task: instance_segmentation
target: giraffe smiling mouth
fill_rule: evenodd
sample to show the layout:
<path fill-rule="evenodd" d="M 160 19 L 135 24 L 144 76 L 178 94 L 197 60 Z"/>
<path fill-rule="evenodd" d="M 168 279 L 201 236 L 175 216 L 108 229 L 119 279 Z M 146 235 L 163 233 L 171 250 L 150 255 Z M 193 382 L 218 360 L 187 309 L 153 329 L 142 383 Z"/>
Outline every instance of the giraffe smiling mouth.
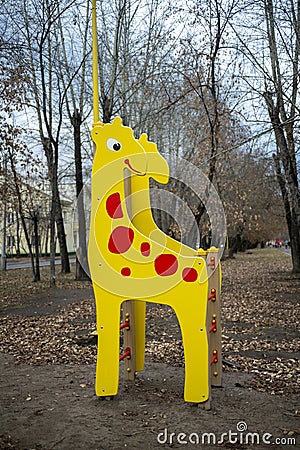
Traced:
<path fill-rule="evenodd" d="M 130 163 L 129 159 L 125 159 L 124 162 L 133 172 L 140 174 L 141 174 L 143 173 L 133 168 Z"/>

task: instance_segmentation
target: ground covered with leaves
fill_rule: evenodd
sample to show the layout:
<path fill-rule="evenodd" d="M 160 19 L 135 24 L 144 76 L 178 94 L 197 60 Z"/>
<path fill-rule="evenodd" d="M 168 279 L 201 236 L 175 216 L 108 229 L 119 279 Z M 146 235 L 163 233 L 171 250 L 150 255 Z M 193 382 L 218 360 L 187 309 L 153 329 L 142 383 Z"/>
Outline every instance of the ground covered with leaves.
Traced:
<path fill-rule="evenodd" d="M 178 442 L 176 433 L 197 434 L 214 432 L 215 435 L 237 430 L 237 424 L 242 421 L 254 432 L 267 432 L 282 439 L 275 448 L 286 448 L 287 443 L 296 448 L 300 412 L 297 407 L 300 383 L 299 348 L 299 323 L 300 277 L 291 273 L 291 258 L 275 249 L 263 249 L 237 255 L 235 259 L 224 261 L 222 304 L 224 375 L 223 387 L 212 391 L 212 410 L 207 412 L 184 403 L 182 399 L 184 360 L 181 337 L 176 317 L 170 308 L 151 304 L 147 310 L 146 370 L 139 375 L 133 385 L 126 385 L 121 377 L 119 394 L 114 401 L 108 402 L 96 398 L 93 393 L 96 340 L 89 334 L 95 327 L 95 310 L 92 289 L 88 282 L 75 282 L 73 274 L 58 277 L 56 289 L 48 289 L 47 268 L 42 270 L 42 283 L 31 283 L 29 269 L 13 270 L 0 274 L 0 327 L 1 387 L 1 431 L 0 448 L 71 449 L 85 449 L 158 448 L 201 448 L 189 440 L 187 444 Z M 234 443 L 228 433 L 227 438 L 216 440 L 213 446 L 204 441 L 204 448 L 269 448 L 268 444 L 259 441 L 259 447 L 250 446 L 241 439 Z M 176 434 L 162 443 L 157 440 L 158 433 L 164 433 L 160 440 L 165 440 L 166 430 Z"/>

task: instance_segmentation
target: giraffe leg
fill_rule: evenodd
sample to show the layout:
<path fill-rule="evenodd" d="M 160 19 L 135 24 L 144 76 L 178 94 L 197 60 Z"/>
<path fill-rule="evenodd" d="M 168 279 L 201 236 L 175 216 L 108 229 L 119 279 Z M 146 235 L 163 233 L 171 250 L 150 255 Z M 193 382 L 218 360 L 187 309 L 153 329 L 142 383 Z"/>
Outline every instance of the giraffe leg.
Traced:
<path fill-rule="evenodd" d="M 96 372 L 96 381 L 95 388 L 97 396 L 109 396 L 116 395 L 118 391 L 119 372 L 120 320 L 120 303 L 119 299 L 94 285 L 94 291 L 96 302 L 97 324 L 98 342 Z"/>
<path fill-rule="evenodd" d="M 199 403 L 209 400 L 209 374 L 208 351 L 208 344 L 206 326 L 206 305 L 204 305 L 206 298 L 205 296 L 200 303 L 199 300 L 190 302 L 187 309 L 187 305 L 182 304 L 174 308 L 181 328 L 183 342 L 185 362 L 185 376 L 184 397 L 185 401 Z"/>

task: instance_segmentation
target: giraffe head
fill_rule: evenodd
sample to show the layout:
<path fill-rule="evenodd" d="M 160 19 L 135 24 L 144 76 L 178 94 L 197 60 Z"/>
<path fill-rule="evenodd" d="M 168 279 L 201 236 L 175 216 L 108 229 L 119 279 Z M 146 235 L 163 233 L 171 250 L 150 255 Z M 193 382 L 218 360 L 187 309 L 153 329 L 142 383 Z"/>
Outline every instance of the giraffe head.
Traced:
<path fill-rule="evenodd" d="M 92 131 L 92 138 L 96 146 L 96 149 L 93 166 L 93 172 L 95 172 L 101 168 L 110 164 L 113 163 L 113 168 L 120 167 L 121 170 L 127 169 L 135 175 L 145 175 L 147 168 L 147 156 L 142 145 L 134 138 L 132 129 L 123 125 L 121 117 L 116 117 L 111 124 L 104 124 L 100 122 L 94 124 Z"/>
<path fill-rule="evenodd" d="M 138 141 L 142 146 L 147 155 L 148 166 L 147 169 L 147 175 L 155 180 L 159 183 L 163 184 L 167 184 L 169 179 L 169 167 L 167 161 L 163 157 L 158 151 L 156 144 L 153 142 L 148 141 L 148 136 L 144 132 L 140 137 Z"/>

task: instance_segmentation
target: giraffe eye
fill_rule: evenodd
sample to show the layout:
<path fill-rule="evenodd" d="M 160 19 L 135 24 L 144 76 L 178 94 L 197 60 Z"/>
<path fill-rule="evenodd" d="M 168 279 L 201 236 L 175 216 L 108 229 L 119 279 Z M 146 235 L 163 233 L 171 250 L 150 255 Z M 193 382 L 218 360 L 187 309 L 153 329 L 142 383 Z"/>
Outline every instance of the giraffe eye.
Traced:
<path fill-rule="evenodd" d="M 109 138 L 106 144 L 108 149 L 112 151 L 119 151 L 122 147 L 121 143 L 115 139 L 113 138 Z"/>

